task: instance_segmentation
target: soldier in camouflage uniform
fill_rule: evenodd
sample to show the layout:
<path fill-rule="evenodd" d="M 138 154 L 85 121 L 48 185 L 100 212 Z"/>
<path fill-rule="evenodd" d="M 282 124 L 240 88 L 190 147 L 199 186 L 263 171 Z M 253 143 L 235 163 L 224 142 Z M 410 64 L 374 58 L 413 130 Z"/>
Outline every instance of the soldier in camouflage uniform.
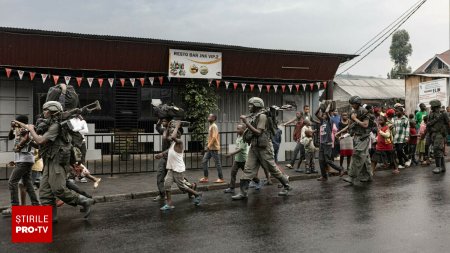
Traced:
<path fill-rule="evenodd" d="M 16 121 L 20 126 L 28 130 L 36 143 L 41 146 L 39 148 L 40 155 L 43 159 L 44 163 L 44 169 L 39 191 L 40 200 L 42 205 L 51 205 L 53 208 L 53 221 L 56 222 L 56 197 L 67 204 L 74 206 L 79 205 L 83 207 L 85 211 L 85 219 L 90 215 L 90 207 L 96 202 L 92 199 L 78 194 L 70 190 L 66 186 L 66 179 L 69 171 L 71 150 L 71 136 L 63 136 L 60 123 L 59 124 L 57 115 L 63 111 L 61 104 L 55 101 L 50 101 L 43 104 L 44 117 L 48 125 L 48 129 L 42 136 L 36 133 L 33 125 L 27 125 Z"/>
<path fill-rule="evenodd" d="M 232 197 L 233 200 L 239 200 L 246 199 L 250 180 L 255 179 L 260 166 L 269 171 L 272 176 L 280 181 L 284 188 L 278 195 L 283 196 L 287 196 L 289 191 L 293 189 L 289 185 L 288 179 L 277 167 L 274 160 L 274 152 L 268 127 L 269 120 L 266 114 L 262 113 L 261 111 L 264 107 L 264 103 L 262 99 L 257 97 L 252 97 L 249 101 L 250 121 L 247 116 L 243 115 L 240 118 L 247 127 L 246 131 L 244 133 L 244 141 L 251 143 L 248 156 L 240 183 L 240 193 Z"/>
<path fill-rule="evenodd" d="M 351 161 L 350 167 L 348 171 L 348 177 L 343 179 L 345 181 L 353 185 L 358 177 L 361 182 L 370 182 L 373 175 L 371 171 L 369 152 L 370 139 L 369 137 L 371 129 L 370 119 L 371 119 L 369 112 L 361 106 L 361 100 L 358 96 L 354 96 L 349 99 L 349 103 L 350 103 L 353 109 L 351 115 L 352 124 L 349 127 L 349 133 L 353 136 L 354 144 L 354 151 L 352 156 Z"/>
<path fill-rule="evenodd" d="M 431 111 L 428 117 L 428 122 L 426 128 L 427 133 L 432 141 L 434 157 L 435 159 L 436 167 L 433 171 L 433 173 L 438 174 L 446 171 L 444 157 L 444 147 L 447 136 L 447 132 L 450 125 L 450 121 L 446 112 L 440 112 L 441 106 L 441 102 L 438 100 L 430 100 Z"/>

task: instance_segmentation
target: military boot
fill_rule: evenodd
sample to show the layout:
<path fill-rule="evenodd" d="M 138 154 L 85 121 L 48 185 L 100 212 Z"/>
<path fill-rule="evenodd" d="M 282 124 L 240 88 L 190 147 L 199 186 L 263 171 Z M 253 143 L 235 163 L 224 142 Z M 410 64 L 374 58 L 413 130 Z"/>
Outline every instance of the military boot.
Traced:
<path fill-rule="evenodd" d="M 247 194 L 249 186 L 249 180 L 240 180 L 240 193 L 231 197 L 233 198 L 231 199 L 236 200 L 242 200 L 247 198 Z"/>
<path fill-rule="evenodd" d="M 435 174 L 438 174 L 442 172 L 441 163 L 442 159 L 439 157 L 435 157 L 435 160 L 436 168 L 431 171 Z"/>
<path fill-rule="evenodd" d="M 79 202 L 78 204 L 82 206 L 84 208 L 85 212 L 84 218 L 88 218 L 90 214 L 91 210 L 91 206 L 95 204 L 95 200 L 86 197 L 82 195 L 79 195 Z"/>
<path fill-rule="evenodd" d="M 278 193 L 279 196 L 287 196 L 290 190 L 291 191 L 293 189 L 289 184 L 289 179 L 287 177 L 283 176 L 280 181 L 283 186 L 283 190 Z"/>
<path fill-rule="evenodd" d="M 446 166 L 444 157 L 442 157 L 441 160 L 441 172 L 445 172 L 446 170 Z"/>

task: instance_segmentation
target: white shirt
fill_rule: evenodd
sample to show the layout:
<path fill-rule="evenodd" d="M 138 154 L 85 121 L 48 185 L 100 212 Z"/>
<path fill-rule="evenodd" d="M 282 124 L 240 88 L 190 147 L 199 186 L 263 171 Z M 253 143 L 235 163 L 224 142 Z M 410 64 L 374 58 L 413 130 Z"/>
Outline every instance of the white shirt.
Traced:
<path fill-rule="evenodd" d="M 185 152 L 179 153 L 174 150 L 175 142 L 173 142 L 170 147 L 168 153 L 166 169 L 171 170 L 172 170 L 175 172 L 181 173 L 185 171 L 186 169 L 185 164 L 183 158 L 183 153 Z"/>

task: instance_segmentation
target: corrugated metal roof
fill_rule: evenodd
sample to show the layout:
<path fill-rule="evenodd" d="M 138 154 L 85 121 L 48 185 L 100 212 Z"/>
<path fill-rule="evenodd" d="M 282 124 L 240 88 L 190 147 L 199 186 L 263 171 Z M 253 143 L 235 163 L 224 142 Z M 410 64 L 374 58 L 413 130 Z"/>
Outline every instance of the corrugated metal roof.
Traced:
<path fill-rule="evenodd" d="M 355 79 L 353 78 L 344 78 L 341 77 L 333 79 L 336 85 L 352 96 L 358 96 L 364 99 L 379 99 L 400 98 L 405 99 L 405 81 L 402 79 L 392 79 L 370 78 Z"/>
<path fill-rule="evenodd" d="M 450 50 L 448 50 L 440 54 L 437 54 L 432 58 L 428 60 L 417 69 L 413 72 L 414 74 L 425 73 L 426 68 L 431 64 L 433 60 L 437 58 L 448 66 L 450 66 Z"/>

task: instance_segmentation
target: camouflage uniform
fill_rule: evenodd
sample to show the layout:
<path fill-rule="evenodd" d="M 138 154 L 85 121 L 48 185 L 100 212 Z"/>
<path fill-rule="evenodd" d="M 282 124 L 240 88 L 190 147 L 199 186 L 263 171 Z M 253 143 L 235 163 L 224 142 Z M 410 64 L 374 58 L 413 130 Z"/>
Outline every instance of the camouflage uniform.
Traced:
<path fill-rule="evenodd" d="M 429 135 L 432 142 L 435 161 L 436 167 L 433 171 L 433 173 L 438 174 L 442 172 L 445 172 L 444 147 L 447 135 L 447 130 L 449 126 L 449 119 L 447 113 L 440 111 L 441 104 L 439 100 L 431 100 L 430 103 L 432 110 L 428 116 L 427 131 Z"/>

